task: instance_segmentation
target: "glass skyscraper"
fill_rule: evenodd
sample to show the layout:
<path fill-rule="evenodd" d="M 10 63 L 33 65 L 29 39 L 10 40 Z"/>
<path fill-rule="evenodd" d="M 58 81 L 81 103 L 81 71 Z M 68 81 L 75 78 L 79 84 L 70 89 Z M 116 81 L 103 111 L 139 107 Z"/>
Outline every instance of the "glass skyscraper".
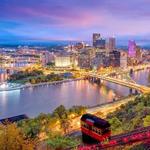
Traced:
<path fill-rule="evenodd" d="M 131 41 L 131 39 L 128 44 L 128 56 L 131 57 L 135 57 L 136 55 L 136 45 L 135 41 Z"/>

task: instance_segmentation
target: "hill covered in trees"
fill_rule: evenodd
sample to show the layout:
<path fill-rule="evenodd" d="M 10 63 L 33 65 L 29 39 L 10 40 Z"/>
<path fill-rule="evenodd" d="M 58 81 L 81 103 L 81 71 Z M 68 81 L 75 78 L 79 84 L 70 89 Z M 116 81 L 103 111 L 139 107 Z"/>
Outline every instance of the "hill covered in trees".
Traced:
<path fill-rule="evenodd" d="M 113 133 L 113 134 L 117 134 L 121 132 L 127 132 L 137 128 L 146 126 L 150 125 L 150 94 L 146 95 L 141 95 L 136 97 L 134 101 L 131 101 L 124 105 L 121 105 L 121 107 L 115 111 L 107 115 L 107 118 L 111 124 L 112 129 Z"/>
<path fill-rule="evenodd" d="M 38 116 L 37 117 L 24 120 L 20 121 L 16 123 L 11 123 L 7 122 L 4 124 L 0 124 L 0 150 L 33 150 L 37 149 L 38 150 L 61 150 L 69 148 L 76 148 L 76 146 L 80 144 L 80 139 L 77 139 L 67 136 L 70 130 L 71 132 L 72 128 L 72 127 L 71 123 L 72 119 L 80 117 L 80 116 L 86 112 L 86 107 L 80 106 L 74 106 L 69 109 L 67 109 L 62 105 L 58 106 L 53 112 L 54 113 L 44 114 L 42 113 Z M 38 148 L 41 147 L 43 148 Z"/>
<path fill-rule="evenodd" d="M 110 123 L 111 125 L 112 133 L 113 135 L 121 133 L 125 133 L 141 127 L 143 127 L 150 126 L 150 94 L 145 94 L 147 95 L 140 95 L 136 97 L 134 101 L 131 101 L 124 105 L 121 105 L 121 107 L 117 109 L 117 110 L 113 112 L 108 114 L 106 118 Z M 142 145 L 135 146 L 130 149 L 135 150 L 141 149 L 145 150 L 144 144 L 140 144 Z"/>

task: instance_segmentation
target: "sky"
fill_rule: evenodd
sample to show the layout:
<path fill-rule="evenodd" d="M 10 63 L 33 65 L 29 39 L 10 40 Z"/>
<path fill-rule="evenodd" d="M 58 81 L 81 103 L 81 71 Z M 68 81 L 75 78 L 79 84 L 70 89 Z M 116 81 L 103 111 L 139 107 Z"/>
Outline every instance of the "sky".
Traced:
<path fill-rule="evenodd" d="M 135 40 L 140 43 L 150 43 L 150 0 L 0 0 L 0 42 L 25 40 L 23 41 L 34 40 L 40 41 L 61 40 L 81 40 L 88 41 L 92 40 L 92 33 L 97 32 L 101 33 L 103 37 L 115 36 L 119 42 L 126 42 L 130 39 L 131 40 Z"/>

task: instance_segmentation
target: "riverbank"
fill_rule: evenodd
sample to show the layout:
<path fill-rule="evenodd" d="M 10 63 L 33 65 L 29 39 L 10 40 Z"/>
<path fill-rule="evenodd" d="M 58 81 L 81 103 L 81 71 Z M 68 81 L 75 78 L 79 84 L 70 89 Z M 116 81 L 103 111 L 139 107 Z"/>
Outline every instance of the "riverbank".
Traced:
<path fill-rule="evenodd" d="M 63 83 L 75 81 L 81 80 L 84 78 L 78 78 L 76 79 L 68 79 L 57 81 L 49 82 L 45 82 L 34 84 L 28 84 L 23 87 L 26 88 L 41 86 L 50 85 L 62 84 Z"/>
<path fill-rule="evenodd" d="M 50 85 L 55 85 L 64 83 L 69 82 L 83 80 L 83 78 L 79 78 L 75 79 L 68 79 L 57 81 L 49 82 L 45 82 L 34 84 L 26 83 L 28 84 L 17 86 L 19 87 L 9 88 L 0 89 L 0 92 L 9 91 L 19 90 L 27 88 L 38 87 Z"/>
<path fill-rule="evenodd" d="M 87 110 L 88 113 L 92 113 L 93 114 L 99 112 L 103 112 L 101 113 L 107 112 L 103 117 L 107 116 L 105 115 L 107 114 L 115 110 L 115 109 L 120 107 L 120 106 L 125 104 L 129 102 L 129 101 L 133 101 L 134 100 L 136 96 L 134 95 L 130 96 L 129 96 L 119 99 L 120 100 L 110 102 L 103 104 L 91 107 L 90 106 Z"/>

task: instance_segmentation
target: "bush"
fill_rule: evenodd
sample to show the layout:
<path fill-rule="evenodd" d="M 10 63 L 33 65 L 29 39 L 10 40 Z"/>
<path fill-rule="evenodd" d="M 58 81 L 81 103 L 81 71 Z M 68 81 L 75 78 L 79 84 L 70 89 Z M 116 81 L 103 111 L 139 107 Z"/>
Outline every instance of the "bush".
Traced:
<path fill-rule="evenodd" d="M 77 147 L 78 144 L 79 146 L 79 142 L 78 141 L 74 139 L 69 137 L 66 137 L 58 135 L 57 136 L 52 138 L 51 136 L 47 141 L 47 144 L 50 149 L 53 150 L 62 150 L 69 149 L 73 149 Z"/>

